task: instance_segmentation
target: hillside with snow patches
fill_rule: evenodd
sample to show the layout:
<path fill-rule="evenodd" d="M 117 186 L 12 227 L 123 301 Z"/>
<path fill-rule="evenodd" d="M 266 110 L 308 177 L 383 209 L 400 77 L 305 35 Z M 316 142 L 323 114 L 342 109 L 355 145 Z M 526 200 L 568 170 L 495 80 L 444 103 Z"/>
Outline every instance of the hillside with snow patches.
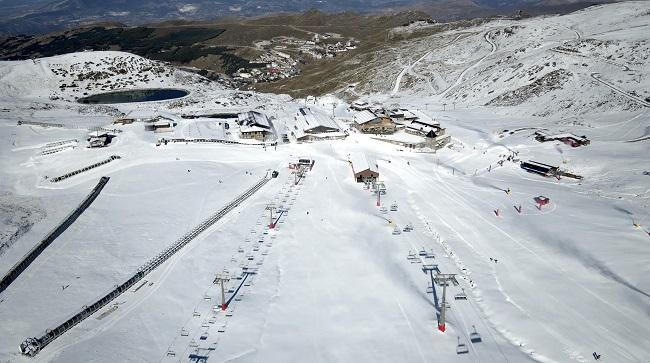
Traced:
<path fill-rule="evenodd" d="M 503 19 L 404 41 L 358 62 L 358 73 L 336 75 L 356 85 L 336 94 L 304 99 L 230 89 L 190 72 L 122 52 L 84 52 L 33 60 L 0 62 L 0 277 L 72 215 L 102 179 L 105 185 L 90 203 L 0 295 L 0 362 L 370 362 L 593 362 L 650 362 L 650 113 L 648 99 L 650 3 L 626 2 L 596 6 L 571 14 L 514 21 Z M 438 121 L 452 141 L 441 150 L 413 149 L 385 142 L 386 137 L 361 133 L 351 126 L 354 114 L 341 94 L 391 109 L 399 107 L 428 122 Z M 295 132 L 302 106 L 341 128 L 343 139 L 299 142 L 293 136 L 264 143 L 239 137 L 235 114 L 254 110 L 267 115 L 276 134 Z M 173 100 L 89 105 L 75 100 L 106 91 L 173 87 L 190 93 Z M 141 278 L 28 358 L 18 350 L 23 342 L 34 342 L 135 277 Z M 387 189 L 380 199 L 352 177 L 355 162 L 375 167 Z M 113 122 L 135 112 L 167 117 L 169 133 L 155 133 L 141 121 L 121 125 Z M 519 161 L 544 162 L 583 179 L 546 177 L 523 171 Z M 591 143 L 576 148 L 559 141 L 538 142 L 533 133 L 584 135 Z M 447 308 L 442 309 L 443 282 L 431 282 L 436 273 L 454 274 L 458 283 L 446 286 Z M 106 147 L 90 148 L 87 139 L 107 131 L 111 139 Z M 293 164 L 306 158 L 315 161 L 300 179 Z M 228 307 L 221 310 L 221 280 Z M 447 330 L 437 329 L 444 310 Z M 276 207 L 271 229 L 270 207 Z"/>
<path fill-rule="evenodd" d="M 625 2 L 627 3 L 596 6 L 564 16 L 549 16 L 520 20 L 496 20 L 474 27 L 439 33 L 400 43 L 395 47 L 384 50 L 372 61 L 370 67 L 382 70 L 376 73 L 369 72 L 359 84 L 357 92 L 387 92 L 394 89 L 397 72 L 401 73 L 399 90 L 415 97 L 433 97 L 441 94 L 448 103 L 497 106 L 506 114 L 520 114 L 523 108 L 528 115 L 565 117 L 616 110 L 629 111 L 640 110 L 649 104 L 646 98 L 650 97 L 648 80 L 650 49 L 647 33 L 650 22 L 650 8 L 647 2 Z"/>

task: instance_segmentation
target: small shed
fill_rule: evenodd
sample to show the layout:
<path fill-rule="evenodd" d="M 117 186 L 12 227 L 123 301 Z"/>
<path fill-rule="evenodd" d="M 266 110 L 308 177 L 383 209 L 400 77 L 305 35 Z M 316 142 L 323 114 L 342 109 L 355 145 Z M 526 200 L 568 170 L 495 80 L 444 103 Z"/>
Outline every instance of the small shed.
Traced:
<path fill-rule="evenodd" d="M 351 156 L 349 161 L 351 165 L 354 177 L 356 182 L 363 183 L 370 182 L 374 182 L 379 178 L 378 165 L 374 162 L 370 162 L 366 156 L 361 154 Z"/>

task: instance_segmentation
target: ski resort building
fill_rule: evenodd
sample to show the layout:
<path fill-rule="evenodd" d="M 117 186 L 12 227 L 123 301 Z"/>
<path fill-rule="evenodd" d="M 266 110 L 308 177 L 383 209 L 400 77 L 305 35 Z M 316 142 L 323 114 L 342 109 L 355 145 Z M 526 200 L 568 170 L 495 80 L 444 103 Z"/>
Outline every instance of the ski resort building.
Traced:
<path fill-rule="evenodd" d="M 151 122 L 155 121 L 158 116 L 158 113 L 152 110 L 134 110 L 113 122 L 116 124 L 130 124 L 134 122 Z"/>
<path fill-rule="evenodd" d="M 358 101 L 353 102 L 351 106 L 350 107 L 351 110 L 358 111 L 368 110 L 370 106 L 367 102 L 358 100 Z"/>
<path fill-rule="evenodd" d="M 240 126 L 240 133 L 242 138 L 247 139 L 253 139 L 263 141 L 267 139 L 272 133 L 271 123 L 266 115 L 256 111 L 249 111 L 238 114 L 238 120 L 237 122 Z"/>
<path fill-rule="evenodd" d="M 293 121 L 289 126 L 289 132 L 298 142 L 306 141 L 329 140 L 346 138 L 347 134 L 342 132 L 335 120 L 323 113 L 311 109 L 307 107 L 301 107 L 294 117 Z"/>
<path fill-rule="evenodd" d="M 556 141 L 560 141 L 572 147 L 577 147 L 586 145 L 590 144 L 590 140 L 585 136 L 578 136 L 574 134 L 570 133 L 565 133 L 550 135 L 542 131 L 536 131 L 534 134 L 536 140 L 540 142 Z"/>
<path fill-rule="evenodd" d="M 354 121 L 353 126 L 361 132 L 363 133 L 376 134 L 393 134 L 396 130 L 396 124 L 392 121 L 390 117 L 368 110 L 364 110 L 355 114 L 353 119 Z"/>
<path fill-rule="evenodd" d="M 356 182 L 363 183 L 370 182 L 374 182 L 378 179 L 379 175 L 378 169 L 378 165 L 374 162 L 369 161 L 365 155 L 361 154 L 356 154 L 351 156 L 349 161 L 352 168 L 353 174 Z"/>
<path fill-rule="evenodd" d="M 96 135 L 92 135 L 87 139 L 89 148 L 97 148 L 104 147 L 110 143 L 110 138 L 108 134 L 100 134 Z"/>

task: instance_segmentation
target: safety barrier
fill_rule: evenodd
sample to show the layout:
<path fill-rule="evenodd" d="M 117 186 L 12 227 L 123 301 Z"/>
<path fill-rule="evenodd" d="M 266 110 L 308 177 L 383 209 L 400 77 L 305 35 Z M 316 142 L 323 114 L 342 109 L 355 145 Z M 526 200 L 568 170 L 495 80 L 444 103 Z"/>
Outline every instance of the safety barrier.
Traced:
<path fill-rule="evenodd" d="M 161 138 L 158 142 L 162 144 L 173 143 L 214 143 L 229 144 L 233 144 L 253 146 L 261 146 L 268 145 L 272 146 L 276 143 L 269 143 L 271 144 L 263 143 L 247 143 L 235 141 L 219 139 L 211 138 L 195 138 L 191 139 L 181 138 Z"/>
<path fill-rule="evenodd" d="M 109 157 L 109 158 L 93 164 L 66 174 L 50 179 L 51 183 L 56 183 L 81 173 L 106 164 L 114 160 L 121 159 L 121 157 L 117 155 L 113 155 Z"/>
<path fill-rule="evenodd" d="M 63 128 L 66 127 L 62 124 L 55 123 L 51 123 L 32 121 L 25 121 L 19 120 L 17 123 L 18 126 L 23 125 L 28 125 L 46 127 L 52 127 Z"/>
<path fill-rule="evenodd" d="M 19 261 L 13 266 L 0 282 L 0 293 L 4 291 L 45 249 L 69 227 L 92 203 L 96 198 L 110 179 L 104 175 L 93 189 L 79 205 L 75 210 L 74 210 L 55 228 L 42 240 L 36 245 Z"/>
<path fill-rule="evenodd" d="M 47 143 L 45 146 L 45 148 L 49 148 L 66 144 L 72 143 L 76 143 L 79 141 L 76 139 L 67 139 L 69 140 L 64 140 L 53 142 Z"/>
<path fill-rule="evenodd" d="M 71 145 L 66 145 L 64 146 L 63 146 L 55 148 L 47 149 L 40 152 L 40 155 L 48 155 L 52 154 L 72 148 L 73 150 L 75 146 Z"/>
<path fill-rule="evenodd" d="M 101 297 L 94 303 L 88 306 L 84 306 L 82 310 L 55 328 L 46 330 L 45 334 L 40 337 L 27 338 L 20 346 L 21 353 L 28 356 L 35 356 L 43 348 L 70 329 L 96 312 L 109 303 L 124 292 L 128 290 L 149 273 L 162 264 L 193 239 L 212 225 L 252 195 L 267 183 L 271 178 L 270 174 L 257 183 L 220 210 L 206 219 L 190 231 L 181 237 L 160 253 L 139 268 L 135 274 L 125 282 L 120 285 L 105 295 Z"/>
<path fill-rule="evenodd" d="M 96 126 L 98 127 L 94 127 L 87 129 L 90 131 L 102 131 L 110 133 L 121 133 L 124 131 L 120 129 L 113 129 L 104 127 Z"/>

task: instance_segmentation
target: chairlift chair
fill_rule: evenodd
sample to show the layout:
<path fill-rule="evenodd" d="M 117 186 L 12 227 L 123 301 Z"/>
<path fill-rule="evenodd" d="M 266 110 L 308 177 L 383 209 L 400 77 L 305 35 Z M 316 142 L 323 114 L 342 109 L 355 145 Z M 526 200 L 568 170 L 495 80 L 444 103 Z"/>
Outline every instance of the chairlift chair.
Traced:
<path fill-rule="evenodd" d="M 427 252 L 426 256 L 424 257 L 429 258 L 435 258 L 435 254 L 434 256 L 433 250 L 429 250 L 431 251 Z"/>
<path fill-rule="evenodd" d="M 392 211 L 396 211 L 398 210 L 398 206 L 396 202 L 395 201 L 392 205 L 391 203 L 390 210 Z"/>
<path fill-rule="evenodd" d="M 386 207 L 385 206 L 381 206 L 380 211 L 382 213 L 387 213 L 388 211 Z"/>
<path fill-rule="evenodd" d="M 186 329 L 182 329 L 180 335 L 183 336 L 189 336 L 189 333 Z"/>
<path fill-rule="evenodd" d="M 467 296 L 463 289 L 462 288 L 462 292 L 455 295 L 454 298 L 456 300 L 467 300 Z"/>
<path fill-rule="evenodd" d="M 433 286 L 429 283 L 427 287 L 426 292 L 429 294 L 433 293 Z"/>
<path fill-rule="evenodd" d="M 414 253 L 411 251 L 409 251 L 409 253 L 407 257 L 408 260 L 412 260 L 417 258 L 415 254 L 416 253 Z"/>
<path fill-rule="evenodd" d="M 399 226 L 395 226 L 395 227 L 392 233 L 394 235 L 400 235 L 401 233 L 401 228 L 400 230 Z"/>
<path fill-rule="evenodd" d="M 465 354 L 469 353 L 469 349 L 467 345 L 463 343 L 460 342 L 460 337 L 458 337 L 458 342 L 456 350 L 456 352 L 459 356 L 461 354 Z"/>
<path fill-rule="evenodd" d="M 475 326 L 473 324 L 472 326 L 475 332 L 470 333 L 470 341 L 473 343 L 478 343 L 482 342 L 482 339 L 480 335 L 476 330 Z"/>
<path fill-rule="evenodd" d="M 426 250 L 423 247 L 419 252 L 419 256 L 426 256 L 427 254 Z"/>

